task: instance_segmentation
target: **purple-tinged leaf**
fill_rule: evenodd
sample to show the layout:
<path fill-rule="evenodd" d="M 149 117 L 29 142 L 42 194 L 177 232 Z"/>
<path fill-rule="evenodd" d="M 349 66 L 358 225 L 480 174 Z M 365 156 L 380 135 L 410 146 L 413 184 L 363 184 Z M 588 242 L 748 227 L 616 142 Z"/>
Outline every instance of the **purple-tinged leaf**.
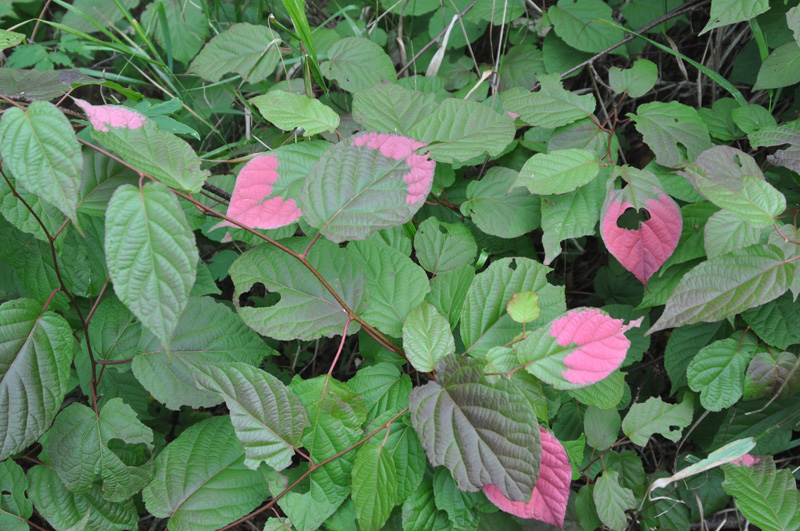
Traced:
<path fill-rule="evenodd" d="M 752 359 L 745 374 L 743 397 L 746 401 L 780 393 L 781 396 L 787 396 L 796 393 L 800 385 L 800 374 L 797 369 L 798 363 L 798 358 L 795 354 L 788 352 L 773 353 L 767 352 L 758 352 Z"/>
<path fill-rule="evenodd" d="M 348 240 L 362 240 L 381 229 L 397 226 L 407 222 L 421 207 L 432 186 L 435 163 L 426 156 L 415 153 L 424 143 L 394 134 L 366 133 L 352 137 L 331 147 L 312 167 L 304 183 L 299 202 L 306 219 L 311 226 L 319 229 L 322 235 L 336 243 Z"/>
<path fill-rule="evenodd" d="M 694 323 L 718 321 L 742 312 L 747 309 L 764 304 L 777 298 L 789 289 L 795 275 L 793 259 L 786 259 L 780 249 L 773 245 L 755 245 L 702 263 L 684 275 L 666 303 L 666 307 L 661 317 L 647 333 Z"/>
<path fill-rule="evenodd" d="M 643 207 L 651 216 L 645 221 L 639 221 L 639 228 L 634 230 L 619 227 L 618 219 L 630 208 L 635 209 L 635 200 L 631 198 L 633 185 L 621 190 L 610 190 L 604 205 L 601 220 L 601 228 L 602 236 L 607 248 L 621 264 L 645 285 L 649 279 L 673 253 L 679 241 L 683 224 L 680 211 L 676 203 L 667 195 L 657 190 L 654 198 L 639 199 L 640 211 Z"/>
<path fill-rule="evenodd" d="M 285 199 L 279 196 L 271 196 L 273 188 L 279 177 L 278 170 L 279 162 L 276 157 L 269 155 L 260 155 L 246 164 L 239 173 L 228 208 L 227 216 L 249 227 L 259 229 L 272 229 L 291 224 L 301 216 L 301 211 L 297 206 L 294 199 Z M 214 227 L 227 226 L 236 226 L 232 223 L 224 221 Z"/>
<path fill-rule="evenodd" d="M 526 370 L 543 381 L 552 385 L 557 389 L 578 389 L 598 382 L 607 377 L 623 363 L 630 343 L 623 333 L 632 328 L 640 326 L 642 318 L 625 325 L 623 320 L 612 318 L 599 309 L 585 308 L 569 311 L 546 326 L 538 329 L 517 345 L 517 355 L 520 362 L 525 365 Z"/>
<path fill-rule="evenodd" d="M 518 502 L 507 500 L 495 485 L 484 485 L 483 490 L 489 500 L 502 510 L 521 518 L 534 518 L 562 528 L 569 497 L 572 471 L 566 451 L 559 441 L 544 428 L 540 427 L 540 432 L 542 447 L 541 470 L 530 501 L 526 502 Z"/>
<path fill-rule="evenodd" d="M 460 489 L 469 492 L 477 491 L 487 484 L 494 484 L 508 500 L 524 502 L 530 500 L 538 477 L 541 457 L 541 444 L 536 416 L 530 403 L 520 391 L 500 378 L 491 386 L 484 375 L 484 360 L 451 355 L 441 361 L 437 368 L 438 380 L 414 389 L 409 399 L 412 422 L 431 463 L 435 466 L 444 465 L 452 474 Z"/>

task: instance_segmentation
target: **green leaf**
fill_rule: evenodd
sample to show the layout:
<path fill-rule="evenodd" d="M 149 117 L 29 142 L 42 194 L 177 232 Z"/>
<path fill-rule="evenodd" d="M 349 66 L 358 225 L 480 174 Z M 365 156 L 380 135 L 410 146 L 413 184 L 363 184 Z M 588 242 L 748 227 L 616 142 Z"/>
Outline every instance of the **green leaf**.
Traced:
<path fill-rule="evenodd" d="M 599 171 L 599 156 L 593 151 L 574 148 L 556 151 L 546 154 L 540 153 L 532 156 L 521 169 L 519 175 L 511 188 L 525 186 L 532 194 L 541 195 L 562 194 L 570 192 L 591 182 L 597 175 Z"/>
<path fill-rule="evenodd" d="M 147 183 L 141 188 L 129 185 L 120 186 L 111 198 L 106 215 L 105 249 L 109 274 L 113 283 L 115 293 L 134 315 L 168 347 L 174 331 L 188 300 L 195 279 L 199 253 L 194 238 L 176 198 L 163 184 Z"/>
<path fill-rule="evenodd" d="M 700 193 L 716 205 L 757 227 L 764 227 L 775 223 L 775 218 L 784 212 L 786 205 L 786 200 L 782 193 L 767 182 L 756 161 L 750 156 L 735 148 L 724 146 L 717 146 L 701 153 L 694 163 L 686 165 L 681 173 L 691 181 Z"/>
<path fill-rule="evenodd" d="M 8 48 L 13 47 L 22 42 L 26 40 L 26 35 L 24 34 L 11 31 L 4 29 L 0 29 L 0 52 Z"/>
<path fill-rule="evenodd" d="M 788 450 L 792 436 L 792 421 L 800 412 L 800 403 L 793 397 L 786 398 L 766 398 L 752 401 L 740 402 L 732 408 L 728 409 L 720 425 L 725 426 L 725 430 L 719 430 L 715 434 L 708 448 L 716 448 L 731 440 L 749 437 L 757 438 L 757 445 L 755 452 L 760 454 L 764 453 L 775 454 Z"/>
<path fill-rule="evenodd" d="M 782 352 L 774 355 L 768 352 L 758 352 L 751 361 L 746 371 L 743 394 L 745 401 L 775 395 L 786 396 L 796 393 L 800 376 L 797 372 L 798 358 L 795 354 L 788 352 Z"/>
<path fill-rule="evenodd" d="M 770 345 L 785 349 L 792 345 L 800 343 L 800 305 L 793 301 L 790 294 L 785 294 L 777 299 L 762 306 L 745 311 L 742 315 L 745 321 L 761 339 Z"/>
<path fill-rule="evenodd" d="M 540 75 L 541 88 L 539 92 L 532 93 L 525 89 L 517 88 L 502 93 L 500 99 L 504 110 L 518 114 L 525 123 L 533 126 L 551 129 L 569 124 L 592 116 L 597 102 L 592 94 L 580 95 L 564 90 L 558 74 Z"/>
<path fill-rule="evenodd" d="M 259 471 L 251 470 L 244 465 L 245 453 L 241 443 L 237 438 L 228 416 L 218 416 L 200 422 L 188 428 L 162 451 L 156 460 L 154 480 L 142 491 L 143 500 L 148 511 L 158 518 L 169 518 L 168 529 L 176 531 L 213 531 L 245 515 L 262 503 L 268 494 L 262 475 Z"/>
<path fill-rule="evenodd" d="M 368 133 L 350 137 L 327 150 L 311 168 L 304 180 L 298 203 L 306 221 L 328 239 L 337 243 L 347 240 L 364 240 L 376 231 L 404 224 L 421 208 L 432 186 L 435 163 L 426 157 L 415 153 L 424 144 L 405 137 L 387 134 Z"/>
<path fill-rule="evenodd" d="M 399 134 L 407 136 L 417 123 L 427 119 L 431 108 L 436 106 L 437 100 L 434 94 L 405 88 L 395 84 L 385 83 L 381 83 L 354 93 L 352 108 L 353 119 L 363 126 L 365 130 Z"/>
<path fill-rule="evenodd" d="M 506 344 L 522 331 L 522 325 L 513 321 L 507 314 L 507 304 L 515 293 L 526 291 L 534 291 L 538 293 L 541 312 L 540 318 L 527 326 L 533 331 L 538 325 L 548 322 L 565 311 L 564 288 L 548 284 L 546 277 L 550 269 L 527 258 L 505 258 L 493 262 L 485 271 L 475 277 L 467 294 L 467 298 L 461 314 L 461 337 L 467 351 L 478 357 L 483 356 L 493 346 Z"/>
<path fill-rule="evenodd" d="M 777 470 L 773 458 L 769 456 L 761 456 L 753 466 L 732 464 L 724 465 L 725 480 L 722 485 L 726 492 L 734 497 L 736 505 L 748 522 L 763 529 L 796 530 L 800 529 L 800 499 L 795 480 L 790 470 L 786 469 Z"/>
<path fill-rule="evenodd" d="M 756 245 L 706 261 L 695 267 L 682 278 L 668 300 L 663 314 L 647 333 L 704 321 L 709 322 L 720 320 L 775 299 L 784 293 L 792 282 L 794 274 L 791 262 L 783 258 L 783 254 L 777 247 Z"/>
<path fill-rule="evenodd" d="M 433 485 L 436 507 L 446 512 L 454 529 L 476 529 L 478 524 L 478 514 L 473 509 L 478 499 L 479 493 L 465 492 L 459 489 L 447 469 L 439 466 L 434 473 Z"/>
<path fill-rule="evenodd" d="M 475 269 L 471 266 L 464 266 L 436 276 L 431 282 L 431 290 L 424 299 L 434 305 L 441 314 L 447 317 L 450 323 L 450 328 L 454 329 L 459 320 L 470 285 L 475 276 Z"/>
<path fill-rule="evenodd" d="M 16 107 L 7 108 L 0 120 L 0 155 L 11 170 L 18 183 L 27 190 L 60 210 L 65 215 L 77 223 L 77 209 L 80 179 L 83 162 L 79 145 L 69 121 L 57 107 L 47 102 L 32 102 L 25 111 Z"/>
<path fill-rule="evenodd" d="M 593 497 L 597 510 L 598 515 L 603 524 L 615 531 L 622 531 L 627 524 L 626 510 L 636 507 L 636 502 L 633 491 L 620 485 L 619 472 L 608 471 L 601 475 L 597 480 L 594 486 Z"/>
<path fill-rule="evenodd" d="M 256 83 L 267 79 L 273 72 L 280 58 L 280 36 L 270 28 L 244 23 L 232 25 L 212 38 L 192 61 L 189 72 L 197 74 L 207 80 L 215 82 L 220 81 L 227 73 L 234 72 L 240 75 L 244 82 Z"/>
<path fill-rule="evenodd" d="M 76 0 L 64 15 L 62 22 L 64 25 L 75 31 L 90 33 L 100 32 L 100 30 L 92 21 L 104 28 L 112 27 L 124 18 L 124 12 L 119 8 L 115 2 L 108 2 L 104 0 Z M 120 3 L 126 8 L 130 10 L 135 8 L 140 4 L 140 0 L 122 0 Z M 77 10 L 81 11 L 85 17 L 78 13 Z"/>
<path fill-rule="evenodd" d="M 328 61 L 321 63 L 320 68 L 325 77 L 335 80 L 343 90 L 351 93 L 368 88 L 384 80 L 391 82 L 396 82 L 396 75 L 394 66 L 390 58 L 380 46 L 370 40 L 360 37 L 347 37 L 334 43 L 328 51 Z"/>
<path fill-rule="evenodd" d="M 347 248 L 358 264 L 365 277 L 368 293 L 366 309 L 360 314 L 364 319 L 384 333 L 394 337 L 401 337 L 403 322 L 410 311 L 421 303 L 430 289 L 425 271 L 401 252 L 383 244 L 370 242 L 352 242 Z"/>
<path fill-rule="evenodd" d="M 448 98 L 441 103 L 437 109 L 424 120 L 417 123 L 410 132 L 411 137 L 429 144 L 428 148 L 429 155 L 438 162 L 448 163 L 465 161 L 488 152 L 489 156 L 498 156 L 512 142 L 515 132 L 513 121 L 507 114 L 501 114 L 490 107 L 473 101 L 452 98 Z"/>
<path fill-rule="evenodd" d="M 720 210 L 712 215 L 708 220 L 704 228 L 703 238 L 705 250 L 708 258 L 715 258 L 731 252 L 739 250 L 759 242 L 762 231 L 739 217 L 725 210 Z"/>
<path fill-rule="evenodd" d="M 425 452 L 413 428 L 407 424 L 408 418 L 404 416 L 403 421 L 392 424 L 387 439 L 386 445 L 394 463 L 397 474 L 397 481 L 398 487 L 396 499 L 397 504 L 403 503 L 407 499 L 418 489 L 425 473 L 427 462 Z M 408 389 L 410 393 L 411 386 L 409 381 Z"/>
<path fill-rule="evenodd" d="M 754 337 L 736 332 L 733 337 L 711 343 L 699 351 L 687 368 L 688 385 L 694 392 L 701 392 L 700 401 L 705 408 L 711 411 L 720 411 L 733 405 L 741 398 L 744 384 L 744 375 L 746 368 L 756 351 L 757 343 Z"/>
<path fill-rule="evenodd" d="M 434 217 L 430 217 L 419 225 L 414 240 L 414 249 L 418 260 L 421 266 L 434 275 L 450 271 L 459 267 L 473 263 L 478 250 L 475 240 L 468 228 L 462 224 L 448 223 L 440 221 Z"/>
<path fill-rule="evenodd" d="M 534 45 L 528 42 L 524 42 L 511 47 L 503 57 L 501 69 L 499 73 L 504 86 L 508 89 L 519 87 L 527 89 L 535 85 L 539 76 L 546 73 L 541 49 Z"/>
<path fill-rule="evenodd" d="M 391 363 L 380 362 L 368 367 L 360 368 L 354 377 L 347 382 L 347 386 L 361 397 L 367 408 L 367 426 L 379 425 L 408 405 L 408 399 L 411 389 L 411 381 L 408 375 L 401 374 L 397 366 Z M 398 426 L 401 421 L 392 424 L 392 430 Z"/>
<path fill-rule="evenodd" d="M 303 128 L 303 136 L 312 136 L 323 132 L 335 130 L 339 125 L 339 116 L 329 107 L 317 100 L 304 95 L 298 95 L 278 90 L 273 90 L 265 94 L 254 98 L 250 100 L 258 109 L 262 116 L 284 131 L 291 131 L 297 128 Z"/>
<path fill-rule="evenodd" d="M 3 167 L 3 172 L 6 178 L 0 178 L 0 211 L 5 218 L 19 230 L 33 235 L 39 240 L 47 242 L 47 236 L 39 221 L 44 225 L 47 231 L 51 236 L 55 234 L 66 219 L 59 209 L 42 200 L 19 185 L 7 167 Z M 27 208 L 32 209 L 36 216 Z M 20 196 L 19 198 L 15 196 L 14 192 Z"/>
<path fill-rule="evenodd" d="M 81 404 L 73 404 L 61 412 L 56 419 L 47 441 L 50 459 L 54 469 L 66 487 L 74 493 L 87 494 L 92 491 L 97 475 L 102 478 L 102 497 L 113 502 L 125 502 L 149 483 L 152 477 L 152 463 L 150 459 L 153 449 L 153 432 L 140 422 L 132 408 L 117 398 L 106 403 L 98 417 L 92 409 Z M 120 458 L 118 441 L 126 444 L 125 448 L 133 448 L 140 443 L 147 448 L 142 462 L 127 462 Z"/>
<path fill-rule="evenodd" d="M 612 20 L 612 8 L 601 0 L 584 0 L 577 2 L 570 0 L 559 0 L 557 5 L 550 8 L 547 12 L 557 35 L 573 48 L 586 52 L 593 53 L 600 52 L 624 39 L 624 35 L 620 30 L 602 23 L 603 20 Z"/>
<path fill-rule="evenodd" d="M 519 323 L 526 323 L 534 321 L 539 318 L 541 312 L 539 307 L 538 294 L 530 291 L 515 293 L 508 302 L 507 307 L 508 315 L 515 321 Z"/>
<path fill-rule="evenodd" d="M 187 64 L 198 54 L 210 30 L 211 25 L 206 17 L 206 12 L 200 4 L 192 3 L 188 4 L 181 0 L 159 0 L 158 2 L 150 3 L 141 16 L 142 26 L 148 29 L 148 34 L 154 35 L 157 42 L 164 48 L 171 51 L 172 56 L 178 61 Z M 162 19 L 158 13 L 161 9 L 158 4 L 163 5 L 167 27 L 163 26 Z"/>
<path fill-rule="evenodd" d="M 28 487 L 28 481 L 22 468 L 12 460 L 0 461 L 0 490 L 2 494 L 0 498 L 0 524 L 6 531 L 28 531 L 29 527 L 25 520 L 31 517 L 33 510 L 33 505 L 26 495 Z"/>
<path fill-rule="evenodd" d="M 769 0 L 712 0 L 711 5 L 710 20 L 699 34 L 701 35 L 716 28 L 741 22 L 750 20 L 763 13 L 769 10 Z"/>
<path fill-rule="evenodd" d="M 397 475 L 395 465 L 387 449 L 382 443 L 369 442 L 360 447 L 356 455 L 352 470 L 352 497 L 359 525 L 363 531 L 380 530 L 387 521 L 394 506 L 397 493 Z"/>
<path fill-rule="evenodd" d="M 422 482 L 418 489 L 404 503 L 402 509 L 402 521 L 403 529 L 407 531 L 448 531 L 452 528 L 447 513 L 437 508 L 432 479 L 426 478 Z"/>
<path fill-rule="evenodd" d="M 570 193 L 541 198 L 542 227 L 543 231 L 542 240 L 545 249 L 544 264 L 549 265 L 562 251 L 561 242 L 565 240 L 593 234 L 596 225 L 599 220 L 603 194 L 603 172 L 600 176 Z"/>
<path fill-rule="evenodd" d="M 435 466 L 444 465 L 453 475 L 459 489 L 469 492 L 479 491 L 485 484 L 495 484 L 510 501 L 529 501 L 538 475 L 541 456 L 541 447 L 535 413 L 524 395 L 501 379 L 490 386 L 483 373 L 485 361 L 453 355 L 442 360 L 437 367 L 437 379 L 413 390 L 409 400 L 412 422 L 431 463 Z M 492 415 L 485 415 L 486 404 L 492 404 Z M 454 444 L 458 451 L 448 451 Z"/>
<path fill-rule="evenodd" d="M 532 231 L 540 226 L 539 199 L 523 188 L 510 189 L 517 177 L 517 172 L 507 168 L 491 167 L 480 181 L 470 180 L 466 191 L 467 199 L 460 207 L 461 213 L 466 216 L 470 216 L 477 227 L 485 233 L 502 238 L 515 238 Z"/>
<path fill-rule="evenodd" d="M 121 159 L 135 168 L 154 177 L 168 186 L 192 193 L 198 192 L 209 175 L 208 170 L 201 170 L 201 162 L 196 153 L 188 143 L 173 134 L 158 128 L 152 120 L 146 120 L 142 127 L 133 129 L 124 127 L 108 127 L 106 132 L 92 128 L 92 137 L 105 147 L 116 153 Z"/>
<path fill-rule="evenodd" d="M 591 447 L 597 450 L 604 450 L 610 447 L 617 440 L 621 422 L 620 413 L 615 409 L 600 409 L 596 407 L 588 407 L 584 419 L 584 429 L 586 437 L 586 443 Z"/>
<path fill-rule="evenodd" d="M 626 392 L 625 375 L 621 370 L 616 370 L 607 377 L 591 385 L 578 389 L 569 390 L 569 395 L 573 397 L 584 404 L 602 409 L 607 409 L 616 408 L 620 403 Z"/>
<path fill-rule="evenodd" d="M 637 59 L 629 69 L 622 69 L 615 67 L 609 68 L 609 84 L 616 94 L 625 93 L 632 98 L 638 98 L 643 96 L 653 88 L 658 78 L 658 68 L 654 63 L 646 59 Z"/>
<path fill-rule="evenodd" d="M 440 360 L 449 355 L 455 353 L 455 343 L 447 319 L 440 314 L 433 305 L 428 302 L 424 302 L 408 313 L 402 328 L 403 346 L 409 361 L 418 372 L 432 372 Z"/>
<path fill-rule="evenodd" d="M 107 500 L 102 495 L 102 486 L 97 482 L 87 494 L 77 494 L 70 491 L 61 481 L 59 477 L 53 469 L 39 464 L 28 471 L 29 495 L 38 513 L 57 529 L 82 529 L 86 531 L 126 531 L 137 527 L 139 518 L 132 498 L 118 504 Z M 88 522 L 85 520 L 88 513 Z M 80 522 L 86 522 L 83 526 Z"/>
<path fill-rule="evenodd" d="M 0 462 L 23 450 L 33 443 L 48 430 L 60 407 L 67 391 L 74 344 L 69 325 L 61 316 L 49 311 L 43 312 L 40 304 L 30 299 L 18 299 L 0 305 L 0 413 Z"/>
<path fill-rule="evenodd" d="M 185 405 L 196 407 L 210 407 L 220 403 L 224 397 L 197 384 L 195 380 L 197 374 L 212 364 L 222 364 L 235 361 L 256 365 L 266 356 L 276 354 L 254 331 L 247 327 L 237 315 L 226 306 L 208 297 L 190 299 L 171 339 L 171 345 L 168 350 L 152 333 L 145 331 L 136 348 L 137 353 L 131 365 L 136 377 L 155 399 L 165 404 L 167 408 L 176 410 Z"/>
<path fill-rule="evenodd" d="M 244 445 L 245 453 L 244 465 L 255 470 L 263 461 L 278 472 L 290 465 L 296 449 L 300 447 L 303 430 L 310 425 L 305 409 L 300 402 L 281 381 L 271 374 L 245 363 L 234 362 L 221 364 L 207 364 L 199 368 L 198 379 L 203 386 L 222 395 L 230 412 L 231 420 L 237 436 Z"/>
<path fill-rule="evenodd" d="M 108 202 L 118 186 L 125 184 L 138 185 L 138 177 L 134 171 L 128 168 L 121 163 L 111 158 L 86 147 L 83 151 L 83 168 L 80 191 L 80 200 L 78 206 L 78 212 L 97 217 L 103 217 L 107 209 Z"/>
<path fill-rule="evenodd" d="M 633 404 L 622 422 L 622 429 L 632 442 L 642 447 L 646 446 L 651 436 L 657 433 L 671 441 L 676 442 L 681 438 L 683 429 L 692 423 L 694 400 L 692 395 L 687 393 L 680 404 L 669 404 L 656 397 L 652 397 L 641 403 Z"/>
<path fill-rule="evenodd" d="M 325 336 L 330 337 L 341 334 L 348 317 L 336 300 L 310 271 L 299 264 L 292 256 L 268 244 L 244 252 L 228 269 L 235 287 L 234 297 L 239 297 L 258 283 L 263 284 L 267 291 L 281 295 L 278 303 L 268 307 L 239 307 L 237 311 L 246 324 L 261 334 L 281 340 L 310 340 Z M 358 266 L 358 262 L 352 254 L 324 239 L 315 243 L 308 254 L 307 259 L 350 308 L 357 312 L 361 309 L 364 298 L 364 274 Z M 281 243 L 301 254 L 312 240 L 307 238 L 295 238 Z M 359 328 L 352 325 L 347 331 L 354 334 Z"/>
<path fill-rule="evenodd" d="M 516 370 L 519 366 L 519 362 L 514 351 L 510 348 L 497 346 L 489 350 L 485 356 L 486 362 L 485 371 L 488 382 L 493 383 L 503 377 L 508 383 L 516 388 L 530 403 L 539 419 L 545 421 L 549 421 L 548 410 L 548 402 L 541 381 L 532 375 L 524 371 Z"/>
<path fill-rule="evenodd" d="M 636 114 L 630 113 L 628 115 L 635 125 L 636 130 L 642 134 L 645 142 L 655 153 L 657 163 L 663 166 L 674 167 L 686 162 L 695 160 L 700 153 L 711 147 L 708 130 L 695 109 L 677 102 L 673 101 L 667 103 L 661 102 L 648 103 L 638 106 Z"/>

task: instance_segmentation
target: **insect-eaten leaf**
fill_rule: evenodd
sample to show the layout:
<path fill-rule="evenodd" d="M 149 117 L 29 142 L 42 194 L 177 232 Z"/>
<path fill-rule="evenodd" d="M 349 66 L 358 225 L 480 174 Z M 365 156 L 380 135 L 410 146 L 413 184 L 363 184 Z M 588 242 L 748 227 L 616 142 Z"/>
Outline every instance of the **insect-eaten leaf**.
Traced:
<path fill-rule="evenodd" d="M 489 484 L 483 486 L 483 491 L 489 500 L 502 510 L 521 518 L 529 519 L 533 518 L 563 528 L 569 495 L 572 470 L 566 451 L 559 441 L 550 432 L 539 426 L 542 445 L 542 454 L 539 477 L 534 488 L 532 496 L 529 502 L 516 502 L 507 499 L 495 485 Z"/>

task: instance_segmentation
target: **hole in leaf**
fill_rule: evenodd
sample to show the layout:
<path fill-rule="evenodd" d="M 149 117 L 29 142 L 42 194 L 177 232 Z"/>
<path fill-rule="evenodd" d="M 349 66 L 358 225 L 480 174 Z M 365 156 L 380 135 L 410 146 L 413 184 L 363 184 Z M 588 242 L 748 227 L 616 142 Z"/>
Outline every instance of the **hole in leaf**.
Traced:
<path fill-rule="evenodd" d="M 144 443 L 128 444 L 120 439 L 112 439 L 108 441 L 107 447 L 127 466 L 140 466 L 146 463 L 150 457 L 150 452 Z"/>
<path fill-rule="evenodd" d="M 677 143 L 676 146 L 677 150 L 679 151 L 680 155 L 683 160 L 690 160 L 690 158 L 688 155 L 688 151 L 686 146 L 680 143 Z"/>
<path fill-rule="evenodd" d="M 248 292 L 240 294 L 239 303 L 240 307 L 250 307 L 265 308 L 275 306 L 281 299 L 281 294 L 267 291 L 265 286 L 261 283 L 255 283 Z"/>
<path fill-rule="evenodd" d="M 2 490 L 1 492 L 0 490 L 0 495 L 6 495 L 10 496 L 12 493 L 10 491 L 6 490 Z"/>
<path fill-rule="evenodd" d="M 640 228 L 640 224 L 649 220 L 651 216 L 648 210 L 644 208 L 640 209 L 637 213 L 636 209 L 629 207 L 625 211 L 617 220 L 617 227 L 629 230 L 637 230 Z"/>
<path fill-rule="evenodd" d="M 514 259 L 513 258 L 509 264 L 509 269 L 513 270 L 512 271 L 516 270 L 517 266 L 516 260 Z"/>
<path fill-rule="evenodd" d="M 438 225 L 439 231 L 440 233 L 445 234 L 445 235 L 449 233 L 449 230 L 443 225 Z"/>

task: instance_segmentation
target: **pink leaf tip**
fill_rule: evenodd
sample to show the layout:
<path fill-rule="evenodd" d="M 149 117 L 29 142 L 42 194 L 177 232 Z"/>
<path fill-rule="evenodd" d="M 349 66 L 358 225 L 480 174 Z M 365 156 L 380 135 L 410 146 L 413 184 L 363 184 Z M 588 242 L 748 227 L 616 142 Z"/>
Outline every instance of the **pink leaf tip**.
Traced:
<path fill-rule="evenodd" d="M 254 158 L 243 167 L 237 178 L 227 212 L 227 216 L 251 228 L 264 229 L 275 229 L 289 224 L 299 219 L 302 213 L 293 199 L 286 200 L 280 196 L 269 197 L 279 177 L 277 170 L 279 162 L 276 157 L 269 155 L 261 155 Z M 226 220 L 213 227 L 230 226 L 236 226 Z"/>
<path fill-rule="evenodd" d="M 502 510 L 521 518 L 529 519 L 533 518 L 563 528 L 569 494 L 572 471 L 565 449 L 556 438 L 540 426 L 542 452 L 539 476 L 533 490 L 530 502 L 519 502 L 508 500 L 502 493 L 498 487 L 492 484 L 484 485 L 483 490 L 488 499 Z"/>
<path fill-rule="evenodd" d="M 629 329 L 640 326 L 643 318 L 631 322 L 626 326 L 622 320 L 612 318 L 598 309 L 577 310 L 569 312 L 552 323 L 549 336 L 556 338 L 559 345 L 563 347 L 575 345 L 574 349 L 562 361 L 567 368 L 561 375 L 571 384 L 586 385 L 593 384 L 607 377 L 623 363 L 631 343 L 623 333 Z"/>
<path fill-rule="evenodd" d="M 83 109 L 94 129 L 103 132 L 109 132 L 109 127 L 118 128 L 137 129 L 143 126 L 146 120 L 145 116 L 138 112 L 121 106 L 105 105 L 95 106 L 85 101 L 76 98 L 74 100 L 77 105 Z"/>
<path fill-rule="evenodd" d="M 608 249 L 621 264 L 646 286 L 648 280 L 674 252 L 682 233 L 682 218 L 678 206 L 668 195 L 661 193 L 657 199 L 647 199 L 646 206 L 651 218 L 641 223 L 639 229 L 632 230 L 619 227 L 617 221 L 628 208 L 633 207 L 630 203 L 616 198 L 610 202 L 604 214 L 601 225 L 602 237 Z M 618 194 L 622 191 L 612 191 L 612 193 Z"/>
<path fill-rule="evenodd" d="M 427 144 L 397 134 L 376 133 L 372 132 L 353 138 L 351 146 L 364 146 L 370 149 L 377 149 L 385 157 L 397 160 L 404 160 L 409 167 L 409 171 L 402 177 L 407 186 L 406 204 L 414 204 L 425 199 L 432 183 L 435 167 L 435 162 L 429 159 L 427 155 L 419 155 L 414 152 Z"/>
<path fill-rule="evenodd" d="M 744 466 L 751 467 L 758 463 L 759 463 L 760 459 L 748 453 L 732 461 L 731 464 L 738 466 Z"/>

